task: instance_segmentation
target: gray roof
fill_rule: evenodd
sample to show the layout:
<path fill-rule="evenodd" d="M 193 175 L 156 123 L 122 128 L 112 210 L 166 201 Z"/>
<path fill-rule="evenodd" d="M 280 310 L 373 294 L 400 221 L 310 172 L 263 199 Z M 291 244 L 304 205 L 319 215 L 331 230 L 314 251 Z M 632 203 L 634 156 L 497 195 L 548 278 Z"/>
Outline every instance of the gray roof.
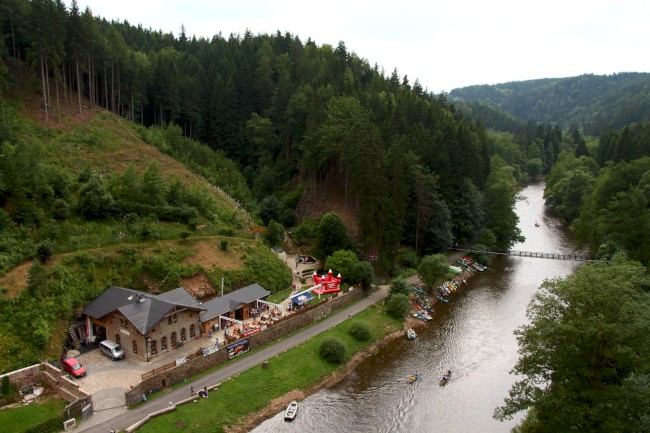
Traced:
<path fill-rule="evenodd" d="M 181 287 L 159 295 L 152 295 L 144 292 L 113 286 L 108 289 L 86 307 L 82 313 L 95 318 L 101 318 L 117 310 L 142 334 L 146 335 L 160 320 L 177 306 L 198 310 L 206 310 L 203 306 Z"/>
<path fill-rule="evenodd" d="M 145 297 L 153 296 L 147 293 L 121 287 L 112 286 L 100 295 L 82 310 L 82 313 L 91 317 L 100 318 L 108 314 L 133 301 L 133 297 L 130 301 L 128 298 L 134 296 L 141 295 Z"/>
<path fill-rule="evenodd" d="M 155 299 L 166 301 L 180 306 L 184 306 L 190 308 L 196 308 L 203 309 L 200 303 L 186 291 L 183 287 L 179 287 L 179 288 L 166 292 L 156 296 Z"/>
<path fill-rule="evenodd" d="M 240 306 L 268 296 L 271 293 L 256 283 L 229 293 L 221 297 L 215 298 L 203 304 L 206 310 L 199 315 L 201 323 L 203 323 L 234 310 Z"/>

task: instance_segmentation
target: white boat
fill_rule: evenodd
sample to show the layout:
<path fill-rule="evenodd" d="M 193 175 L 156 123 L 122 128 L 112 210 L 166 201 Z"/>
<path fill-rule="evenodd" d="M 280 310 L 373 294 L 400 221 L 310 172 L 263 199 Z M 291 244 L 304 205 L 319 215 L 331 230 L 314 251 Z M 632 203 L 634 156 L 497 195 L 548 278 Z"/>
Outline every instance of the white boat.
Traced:
<path fill-rule="evenodd" d="M 406 334 L 408 339 L 412 340 L 416 338 L 416 334 L 414 330 L 412 329 L 408 329 Z"/>
<path fill-rule="evenodd" d="M 296 401 L 292 401 L 288 406 L 285 411 L 284 417 L 285 421 L 290 421 L 294 419 L 296 415 L 298 408 L 298 404 Z"/>

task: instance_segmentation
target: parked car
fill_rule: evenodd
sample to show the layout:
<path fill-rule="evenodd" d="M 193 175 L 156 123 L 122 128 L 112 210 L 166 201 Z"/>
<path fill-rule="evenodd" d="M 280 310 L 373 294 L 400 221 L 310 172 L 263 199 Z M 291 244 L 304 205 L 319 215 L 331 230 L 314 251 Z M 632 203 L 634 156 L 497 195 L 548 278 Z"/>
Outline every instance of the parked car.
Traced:
<path fill-rule="evenodd" d="M 73 377 L 78 378 L 82 377 L 86 375 L 86 371 L 84 367 L 74 358 L 67 358 L 61 361 L 63 370 L 71 374 Z"/>
<path fill-rule="evenodd" d="M 107 356 L 114 360 L 122 359 L 124 358 L 124 354 L 123 350 L 120 345 L 110 340 L 104 340 L 99 344 L 99 348 L 102 353 Z"/>

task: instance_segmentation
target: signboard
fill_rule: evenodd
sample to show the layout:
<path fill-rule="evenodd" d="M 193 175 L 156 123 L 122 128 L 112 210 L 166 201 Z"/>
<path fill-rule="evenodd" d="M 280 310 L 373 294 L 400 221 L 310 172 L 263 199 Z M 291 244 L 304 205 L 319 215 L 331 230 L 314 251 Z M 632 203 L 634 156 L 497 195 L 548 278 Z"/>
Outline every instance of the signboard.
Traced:
<path fill-rule="evenodd" d="M 249 339 L 244 339 L 227 346 L 228 354 L 228 359 L 232 359 L 249 351 Z"/>
<path fill-rule="evenodd" d="M 183 358 L 176 359 L 176 366 L 180 366 L 181 365 L 186 364 L 187 360 L 187 358 L 185 357 L 181 357 Z"/>
<path fill-rule="evenodd" d="M 218 344 L 215 344 L 211 346 L 203 349 L 202 348 L 203 354 L 203 356 L 207 356 L 218 351 Z"/>
<path fill-rule="evenodd" d="M 242 336 L 246 337 L 252 335 L 256 333 L 261 332 L 262 329 L 260 328 L 254 328 L 256 329 L 252 329 L 243 333 Z"/>

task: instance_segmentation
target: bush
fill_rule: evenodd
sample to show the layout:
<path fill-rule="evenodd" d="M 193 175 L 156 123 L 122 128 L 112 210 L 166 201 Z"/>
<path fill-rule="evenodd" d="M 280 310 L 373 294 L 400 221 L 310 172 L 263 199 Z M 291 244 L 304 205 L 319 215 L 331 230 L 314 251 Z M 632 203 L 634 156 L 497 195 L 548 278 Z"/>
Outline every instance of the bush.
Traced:
<path fill-rule="evenodd" d="M 409 284 L 402 278 L 396 278 L 390 282 L 389 296 L 393 296 L 397 294 L 403 294 L 407 296 L 410 294 L 411 289 Z"/>
<path fill-rule="evenodd" d="M 36 249 L 36 254 L 39 261 L 44 264 L 52 257 L 53 251 L 52 245 L 50 241 L 46 239 L 39 244 Z"/>
<path fill-rule="evenodd" d="M 222 251 L 226 251 L 228 247 L 228 241 L 224 239 L 223 238 L 220 242 L 220 247 Z"/>
<path fill-rule="evenodd" d="M 300 224 L 292 230 L 293 239 L 297 245 L 304 245 L 314 240 L 315 240 L 317 232 L 318 226 L 318 221 L 311 219 L 307 218 L 302 220 Z"/>
<path fill-rule="evenodd" d="M 477 261 L 482 264 L 486 264 L 489 263 L 491 256 L 488 254 L 473 252 L 468 254 L 469 257 L 476 261 Z M 482 244 L 476 244 L 474 247 L 475 250 L 484 250 L 482 251 L 488 250 L 488 247 Z"/>
<path fill-rule="evenodd" d="M 275 221 L 270 221 L 268 225 L 267 230 L 264 236 L 265 240 L 268 245 L 272 247 L 281 244 L 284 238 L 285 234 L 285 230 L 283 226 L 279 223 Z"/>
<path fill-rule="evenodd" d="M 345 346 L 338 340 L 334 338 L 330 338 L 323 341 L 320 346 L 319 352 L 321 357 L 328 362 L 333 363 L 340 364 L 344 361 L 345 357 Z"/>
<path fill-rule="evenodd" d="M 221 228 L 220 230 L 219 228 L 218 234 L 225 236 L 232 237 L 234 233 L 232 229 L 230 228 Z"/>
<path fill-rule="evenodd" d="M 5 396 L 9 396 L 11 393 L 11 387 L 8 376 L 3 376 L 2 381 L 2 395 Z"/>
<path fill-rule="evenodd" d="M 355 279 L 361 286 L 364 291 L 367 295 L 372 287 L 372 283 L 374 279 L 374 272 L 371 263 L 367 261 L 361 261 L 356 264 L 353 269 L 352 275 L 354 275 Z"/>
<path fill-rule="evenodd" d="M 410 252 L 405 252 L 401 257 L 401 263 L 404 267 L 408 268 L 415 269 L 417 268 L 418 262 L 417 254 L 413 251 L 408 251 Z"/>
<path fill-rule="evenodd" d="M 351 326 L 348 332 L 356 339 L 360 341 L 366 341 L 370 339 L 371 335 L 370 329 L 368 325 L 364 323 L 360 322 L 354 322 Z"/>
<path fill-rule="evenodd" d="M 46 343 L 50 340 L 51 335 L 50 326 L 45 320 L 41 318 L 34 326 L 33 333 L 33 337 L 32 342 L 38 347 L 44 347 Z"/>
<path fill-rule="evenodd" d="M 53 433 L 60 432 L 64 422 L 66 420 L 64 416 L 60 416 L 55 418 L 50 419 L 39 424 L 24 431 L 24 433 Z"/>
<path fill-rule="evenodd" d="M 405 295 L 400 293 L 392 296 L 386 301 L 386 313 L 395 318 L 402 318 L 408 313 L 410 309 L 408 297 Z"/>
<path fill-rule="evenodd" d="M 188 238 L 191 234 L 189 231 L 183 231 L 181 232 L 180 233 L 180 238 L 184 240 Z"/>

